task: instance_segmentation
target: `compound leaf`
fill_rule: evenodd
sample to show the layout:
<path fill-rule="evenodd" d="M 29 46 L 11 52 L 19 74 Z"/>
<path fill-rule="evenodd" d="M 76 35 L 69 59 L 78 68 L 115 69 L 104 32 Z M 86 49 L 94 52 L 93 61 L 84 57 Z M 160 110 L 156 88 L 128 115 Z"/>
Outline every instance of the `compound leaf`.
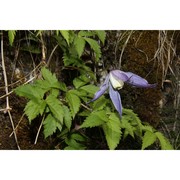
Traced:
<path fill-rule="evenodd" d="M 68 107 L 64 105 L 62 106 L 64 113 L 64 123 L 68 129 L 70 132 L 70 130 L 72 123 L 72 119 L 71 114 Z"/>
<path fill-rule="evenodd" d="M 27 115 L 30 123 L 31 123 L 31 121 L 37 117 L 40 112 L 39 105 L 41 104 L 38 104 L 38 103 L 31 100 L 26 104 L 26 105 L 24 110 L 26 115 Z"/>
<path fill-rule="evenodd" d="M 79 97 L 74 93 L 74 90 L 71 90 L 67 92 L 66 95 L 66 99 L 69 105 L 72 115 L 73 119 L 74 118 L 76 114 L 79 110 L 81 102 Z"/>
<path fill-rule="evenodd" d="M 45 102 L 46 100 L 47 105 L 48 105 L 50 110 L 54 116 L 59 121 L 61 125 L 63 124 L 63 120 L 64 112 L 62 106 L 60 102 L 56 97 L 51 94 L 46 98 Z"/>
<path fill-rule="evenodd" d="M 106 139 L 109 149 L 112 150 L 116 148 L 120 141 L 122 132 L 121 131 L 120 125 L 120 121 L 118 117 L 117 118 L 116 114 L 112 113 L 109 118 L 109 119 L 106 123 L 102 125 L 103 129 Z"/>
<path fill-rule="evenodd" d="M 79 37 L 77 36 L 74 41 L 75 48 L 78 54 L 79 58 L 80 58 L 84 50 L 85 44 L 85 40 L 81 37 Z"/>
<path fill-rule="evenodd" d="M 28 84 L 26 85 L 20 86 L 15 89 L 15 92 L 17 95 L 25 97 L 31 100 L 38 101 L 38 100 L 43 98 L 44 94 L 47 91 L 40 88 L 41 87 L 34 86 L 30 84 Z"/>
<path fill-rule="evenodd" d="M 161 147 L 162 150 L 173 150 L 173 148 L 171 144 L 170 143 L 162 133 L 158 132 L 155 133 L 155 134 L 159 140 Z"/>
<path fill-rule="evenodd" d="M 69 31 L 67 30 L 60 30 L 60 32 L 63 37 L 66 41 L 69 46 L 69 37 L 70 39 L 69 35 Z"/>
<path fill-rule="evenodd" d="M 104 30 L 95 30 L 96 33 L 98 37 L 101 41 L 104 45 L 106 34 Z"/>
<path fill-rule="evenodd" d="M 51 114 L 49 114 L 46 118 L 43 123 L 44 127 L 43 125 L 44 129 L 44 134 L 45 138 L 46 138 L 56 132 L 57 127 L 60 125 L 61 126 Z"/>
<path fill-rule="evenodd" d="M 154 143 L 155 142 L 157 138 L 155 134 L 154 133 L 150 131 L 146 131 L 143 138 L 142 143 L 143 141 L 142 146 L 142 148 L 143 150 Z"/>
<path fill-rule="evenodd" d="M 88 128 L 88 127 L 90 128 L 102 125 L 103 124 L 108 121 L 108 119 L 105 111 L 103 110 L 100 111 L 92 112 L 85 120 L 81 126 L 79 127 L 82 128 Z"/>
<path fill-rule="evenodd" d="M 95 54 L 96 61 L 98 61 L 101 56 L 101 52 L 99 44 L 97 43 L 98 42 L 90 38 L 84 38 L 88 43 L 93 50 L 94 50 Z"/>

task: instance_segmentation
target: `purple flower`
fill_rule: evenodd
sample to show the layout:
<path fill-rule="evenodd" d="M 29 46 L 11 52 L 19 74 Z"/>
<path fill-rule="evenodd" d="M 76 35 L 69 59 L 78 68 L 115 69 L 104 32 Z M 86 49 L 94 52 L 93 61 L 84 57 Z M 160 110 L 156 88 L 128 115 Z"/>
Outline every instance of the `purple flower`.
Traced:
<path fill-rule="evenodd" d="M 118 91 L 119 90 L 123 88 L 124 82 L 129 84 L 135 87 L 148 88 L 152 88 L 156 87 L 157 84 L 149 84 L 148 81 L 141 77 L 135 74 L 130 72 L 126 72 L 118 70 L 112 70 L 106 77 L 105 81 L 100 88 L 100 90 L 95 93 L 94 98 L 89 102 L 92 102 L 96 100 L 103 95 L 108 88 L 109 88 L 109 94 L 112 101 L 116 110 L 117 110 L 121 118 L 122 114 L 122 106 L 121 99 L 120 95 Z"/>

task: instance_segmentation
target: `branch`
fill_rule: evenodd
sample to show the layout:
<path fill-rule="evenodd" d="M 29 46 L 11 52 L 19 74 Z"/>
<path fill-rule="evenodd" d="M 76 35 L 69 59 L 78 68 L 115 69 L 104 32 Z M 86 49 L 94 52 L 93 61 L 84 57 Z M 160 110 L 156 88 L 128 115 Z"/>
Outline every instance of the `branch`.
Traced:
<path fill-rule="evenodd" d="M 14 125 L 11 114 L 10 110 L 11 110 L 10 106 L 9 105 L 9 96 L 8 98 L 9 93 L 8 88 L 8 84 L 6 71 L 4 57 L 3 51 L 4 53 L 3 46 L 3 32 L 1 32 L 1 52 L 2 66 L 4 79 L 5 87 L 5 91 L 7 96 L 6 97 L 6 108 L 4 109 L 4 113 L 5 113 L 9 112 L 8 113 L 11 123 L 13 130 L 16 143 L 19 150 L 20 150 L 20 148 L 18 144 L 18 140 L 16 134 L 16 132 L 14 130 Z"/>

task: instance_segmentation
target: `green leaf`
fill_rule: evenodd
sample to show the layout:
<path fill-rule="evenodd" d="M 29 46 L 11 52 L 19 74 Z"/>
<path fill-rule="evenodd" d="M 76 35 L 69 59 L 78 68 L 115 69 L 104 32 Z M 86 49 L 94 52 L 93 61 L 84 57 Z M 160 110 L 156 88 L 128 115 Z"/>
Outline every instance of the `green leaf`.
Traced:
<path fill-rule="evenodd" d="M 94 111 L 97 110 L 103 109 L 108 106 L 105 104 L 107 104 L 109 100 L 107 99 L 103 96 L 102 97 L 93 102 L 92 106 Z"/>
<path fill-rule="evenodd" d="M 25 97 L 31 100 L 38 101 L 40 99 L 42 99 L 46 91 L 44 90 L 39 87 L 29 84 L 25 85 L 23 85 L 16 88 L 15 91 L 15 92 L 17 95 Z"/>
<path fill-rule="evenodd" d="M 64 113 L 61 103 L 56 97 L 51 94 L 46 98 L 45 102 L 46 100 L 47 105 L 48 105 L 50 110 L 55 117 L 55 118 L 59 119 L 58 120 L 61 124 L 62 126 L 63 122 L 63 119 Z"/>
<path fill-rule="evenodd" d="M 74 90 L 71 90 L 67 92 L 66 95 L 66 99 L 69 105 L 72 115 L 73 119 L 74 118 L 76 114 L 79 110 L 81 102 L 79 97 L 74 93 Z"/>
<path fill-rule="evenodd" d="M 95 94 L 99 89 L 100 88 L 94 85 L 85 85 L 87 86 L 83 86 L 79 89 L 82 89 L 91 94 Z"/>
<path fill-rule="evenodd" d="M 8 36 L 10 45 L 12 46 L 12 44 L 13 44 L 16 33 L 16 30 L 8 30 Z"/>
<path fill-rule="evenodd" d="M 44 130 L 44 134 L 45 138 L 46 138 L 56 132 L 57 126 L 59 129 L 59 125 L 61 128 L 61 126 L 51 114 L 49 114 L 46 118 L 43 123 Z"/>
<path fill-rule="evenodd" d="M 39 112 L 41 116 L 42 116 L 44 112 L 46 107 L 46 103 L 45 100 L 41 100 L 40 102 L 41 102 L 39 106 Z"/>
<path fill-rule="evenodd" d="M 85 30 L 87 31 L 81 30 L 78 34 L 78 36 L 89 37 L 96 35 L 95 34 L 93 31 L 89 31 Z"/>
<path fill-rule="evenodd" d="M 53 75 L 47 68 L 43 67 L 41 70 L 42 75 L 45 80 L 49 83 L 49 87 L 56 88 L 60 88 L 60 85 L 54 73 Z"/>
<path fill-rule="evenodd" d="M 143 141 L 142 146 L 142 148 L 143 150 L 154 143 L 155 142 L 157 138 L 155 134 L 154 133 L 150 131 L 146 131 L 143 138 L 142 143 Z"/>
<path fill-rule="evenodd" d="M 98 61 L 101 56 L 101 52 L 99 44 L 97 43 L 98 42 L 90 38 L 84 38 L 88 43 L 93 50 L 94 50 L 95 54 L 96 61 Z"/>
<path fill-rule="evenodd" d="M 65 139 L 65 143 L 69 146 L 64 149 L 67 150 L 69 149 L 74 150 L 82 150 L 86 148 L 83 144 L 79 143 L 78 141 L 82 142 L 85 140 L 81 138 L 83 137 L 79 137 L 81 136 L 77 134 L 73 134 L 75 135 L 72 135 L 68 138 Z"/>
<path fill-rule="evenodd" d="M 173 150 L 173 148 L 171 144 L 170 143 L 166 137 L 165 139 L 165 136 L 161 133 L 159 132 L 155 132 L 155 134 L 159 140 L 161 147 L 162 150 Z"/>
<path fill-rule="evenodd" d="M 73 84 L 75 87 L 77 89 L 82 86 L 88 83 L 89 81 L 90 83 L 90 78 L 87 77 L 87 75 L 82 75 L 78 77 L 73 80 Z"/>
<path fill-rule="evenodd" d="M 39 114 L 40 113 L 40 109 L 39 108 L 40 104 L 37 103 L 31 100 L 30 100 L 26 105 L 24 110 L 26 115 L 27 115 L 30 123 L 31 123 L 32 120 L 36 118 Z"/>
<path fill-rule="evenodd" d="M 114 150 L 116 148 L 120 141 L 122 132 L 121 131 L 120 125 L 120 121 L 116 114 L 112 113 L 110 116 L 108 121 L 102 125 L 103 129 L 106 139 L 108 146 L 110 150 Z"/>
<path fill-rule="evenodd" d="M 125 128 L 130 135 L 134 138 L 134 133 L 133 126 L 126 120 L 122 118 L 121 123 L 122 121 L 122 128 Z"/>
<path fill-rule="evenodd" d="M 86 149 L 86 147 L 80 143 L 79 143 L 73 139 L 69 139 L 71 140 L 66 140 L 66 144 L 68 144 L 68 146 L 63 149 L 65 150 L 82 150 Z"/>
<path fill-rule="evenodd" d="M 63 37 L 66 41 L 69 46 L 69 31 L 67 30 L 60 30 L 60 32 Z"/>
<path fill-rule="evenodd" d="M 77 36 L 74 41 L 75 48 L 78 54 L 79 58 L 80 58 L 84 50 L 85 46 L 85 40 L 81 37 L 79 37 Z"/>
<path fill-rule="evenodd" d="M 95 30 L 96 33 L 98 37 L 101 41 L 104 45 L 106 34 L 107 33 L 103 30 Z"/>
<path fill-rule="evenodd" d="M 82 142 L 86 140 L 87 139 L 83 136 L 77 133 L 73 133 L 71 136 L 71 138 L 77 141 L 81 141 Z"/>
<path fill-rule="evenodd" d="M 63 106 L 64 116 L 64 123 L 68 129 L 70 132 L 70 130 L 72 123 L 72 118 L 69 110 L 67 106 L 63 105 L 62 108 Z"/>
<path fill-rule="evenodd" d="M 59 86 L 60 84 L 59 89 L 65 92 L 67 91 L 67 88 L 65 83 L 60 81 L 59 82 Z"/>
<path fill-rule="evenodd" d="M 88 128 L 88 127 L 90 128 L 102 125 L 106 122 L 108 121 L 108 119 L 105 111 L 103 110 L 100 111 L 92 112 L 85 120 L 81 126 L 79 127 L 82 128 Z"/>

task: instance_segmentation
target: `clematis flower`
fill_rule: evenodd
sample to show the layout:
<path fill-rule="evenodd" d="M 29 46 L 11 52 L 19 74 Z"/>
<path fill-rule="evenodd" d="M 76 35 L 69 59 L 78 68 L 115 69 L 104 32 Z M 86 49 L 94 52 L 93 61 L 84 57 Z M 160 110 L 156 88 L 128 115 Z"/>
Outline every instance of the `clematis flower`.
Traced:
<path fill-rule="evenodd" d="M 127 83 L 135 87 L 146 88 L 152 88 L 156 87 L 156 84 L 149 84 L 147 80 L 131 72 L 126 72 L 119 70 L 112 70 L 106 77 L 105 81 L 104 82 L 100 88 L 100 90 L 95 93 L 94 97 L 89 103 L 94 101 L 101 97 L 109 87 L 109 94 L 112 101 L 116 110 L 117 110 L 121 118 L 122 114 L 122 107 L 121 98 L 119 93 L 118 90 L 122 89 L 124 85 L 124 83 Z"/>

